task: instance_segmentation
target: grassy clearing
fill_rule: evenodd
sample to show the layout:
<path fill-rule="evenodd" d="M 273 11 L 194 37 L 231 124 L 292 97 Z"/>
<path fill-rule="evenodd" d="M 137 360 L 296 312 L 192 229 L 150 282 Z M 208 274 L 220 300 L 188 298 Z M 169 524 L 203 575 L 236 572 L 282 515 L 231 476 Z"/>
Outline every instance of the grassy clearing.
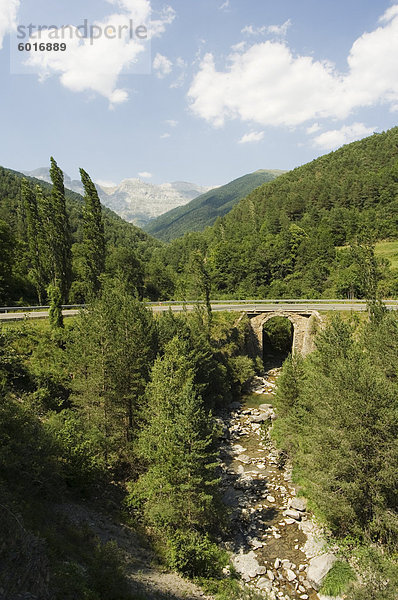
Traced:
<path fill-rule="evenodd" d="M 390 263 L 392 268 L 398 268 L 398 241 L 385 241 L 375 244 L 375 255 L 379 258 L 383 258 L 388 259 Z"/>
<path fill-rule="evenodd" d="M 356 579 L 355 573 L 351 567 L 346 561 L 338 560 L 333 566 L 327 575 L 322 585 L 321 593 L 327 596 L 338 596 L 347 590 L 350 583 Z"/>
<path fill-rule="evenodd" d="M 27 319 L 16 321 L 0 321 L 0 329 L 3 328 L 4 330 L 25 331 L 29 330 L 34 331 L 38 333 L 42 333 L 50 331 L 49 318 L 41 318 L 39 319 Z M 64 319 L 64 324 L 66 330 L 72 327 L 74 322 L 75 322 L 76 316 L 72 316 Z"/>

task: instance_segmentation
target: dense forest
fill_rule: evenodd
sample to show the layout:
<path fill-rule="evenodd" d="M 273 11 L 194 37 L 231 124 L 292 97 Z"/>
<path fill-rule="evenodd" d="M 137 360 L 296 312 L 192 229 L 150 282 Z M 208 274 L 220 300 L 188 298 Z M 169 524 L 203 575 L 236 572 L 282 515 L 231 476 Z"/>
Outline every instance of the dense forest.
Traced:
<path fill-rule="evenodd" d="M 381 240 L 396 241 L 398 220 L 398 127 L 388 131 L 348 145 L 260 186 L 204 231 L 189 233 L 166 244 L 156 240 L 137 228 L 124 222 L 109 210 L 103 209 L 106 246 L 105 272 L 112 276 L 119 270 L 129 281 L 130 287 L 137 297 L 150 300 L 187 299 L 203 299 L 203 294 L 192 281 L 193 266 L 201 261 L 203 274 L 208 281 L 209 293 L 213 298 L 335 297 L 339 298 L 364 297 L 362 244 L 371 245 Z M 38 298 L 32 280 L 32 265 L 26 238 L 26 220 L 20 191 L 23 175 L 0 168 L 0 297 L 2 303 L 38 303 Z M 68 300 L 72 303 L 84 302 L 85 296 L 82 260 L 83 244 L 83 197 L 66 190 L 66 204 L 71 234 L 72 278 Z M 394 297 L 398 292 L 398 271 L 383 257 L 377 260 L 381 276 L 380 293 L 385 297 Z M 37 183 L 45 197 L 51 193 L 51 185 L 31 180 L 32 190 Z"/>
<path fill-rule="evenodd" d="M 190 291 L 184 280 L 189 276 L 189 261 L 194 251 L 199 251 L 203 256 L 211 282 L 213 296 L 221 298 L 336 297 L 364 297 L 364 288 L 361 279 L 361 254 L 357 249 L 358 244 L 397 239 L 398 208 L 398 128 L 353 143 L 283 175 L 253 191 L 226 215 L 202 233 L 190 233 L 162 248 L 164 264 L 174 269 L 174 296 L 183 299 Z M 389 268 L 388 262 L 381 260 L 378 264 L 383 276 L 379 291 L 386 297 L 396 296 L 398 289 L 397 271 Z"/>
<path fill-rule="evenodd" d="M 47 323 L 3 326 L 0 332 L 0 467 L 1 539 L 7 542 L 0 547 L 0 595 L 10 600 L 27 591 L 39 599 L 112 600 L 133 599 L 123 575 L 123 557 L 112 544 L 104 544 L 80 527 L 71 525 L 62 511 L 76 503 L 90 502 L 99 510 L 110 512 L 127 524 L 146 529 L 167 566 L 190 576 L 201 576 L 222 584 L 222 570 L 229 561 L 227 554 L 216 546 L 215 539 L 227 523 L 218 488 L 217 457 L 218 426 L 211 413 L 240 395 L 242 385 L 255 371 L 255 363 L 245 355 L 246 322 L 234 327 L 235 315 L 220 315 L 209 321 L 207 312 L 200 310 L 190 316 L 167 313 L 157 318 L 127 291 L 123 281 L 111 280 L 104 284 L 102 292 L 78 318 L 69 320 L 66 328 L 49 328 Z M 239 590 L 236 580 L 230 580 L 230 591 Z"/>
<path fill-rule="evenodd" d="M 280 449 L 282 460 L 289 456 L 293 459 L 295 479 L 317 515 L 329 527 L 332 542 L 337 539 L 340 560 L 336 565 L 330 581 L 331 586 L 330 595 L 339 595 L 348 588 L 347 597 L 356 600 L 374 599 L 393 600 L 397 597 L 398 583 L 397 555 L 398 547 L 398 412 L 397 401 L 398 339 L 398 318 L 395 312 L 389 313 L 379 306 L 365 322 L 352 315 L 348 320 L 335 315 L 324 330 L 318 333 L 315 351 L 303 360 L 300 356 L 290 357 L 284 364 L 278 387 L 275 405 L 279 416 L 272 433 Z M 347 561 L 361 572 L 361 582 L 355 581 L 355 575 Z"/>
<path fill-rule="evenodd" d="M 28 241 L 26 208 L 21 195 L 22 183 L 25 179 L 33 194 L 41 194 L 44 199 L 51 197 L 52 185 L 33 178 L 26 178 L 22 174 L 0 167 L 0 304 L 38 304 L 39 298 L 34 284 L 33 269 L 33 259 Z M 160 246 L 158 242 L 133 225 L 127 223 L 110 210 L 102 206 L 102 214 L 106 247 L 106 272 L 111 275 L 122 272 L 131 290 L 140 297 L 144 296 L 150 299 L 157 299 L 163 292 L 162 280 L 164 276 L 156 261 L 156 249 Z M 85 277 L 83 261 L 84 249 L 84 200 L 82 196 L 65 188 L 65 198 L 71 246 L 71 284 L 68 296 L 68 303 L 82 303 L 85 298 L 84 281 Z M 48 300 L 43 296 L 43 302 Z"/>

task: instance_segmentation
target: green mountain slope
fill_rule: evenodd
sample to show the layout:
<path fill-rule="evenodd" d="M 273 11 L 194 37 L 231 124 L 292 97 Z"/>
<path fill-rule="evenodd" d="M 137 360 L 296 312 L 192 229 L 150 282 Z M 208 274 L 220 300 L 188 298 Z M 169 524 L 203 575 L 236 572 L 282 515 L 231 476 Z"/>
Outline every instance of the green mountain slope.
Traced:
<path fill-rule="evenodd" d="M 30 261 L 25 232 L 24 216 L 21 209 L 21 181 L 25 176 L 20 173 L 0 166 L 0 303 L 19 302 L 37 304 L 37 298 L 29 275 Z M 108 254 L 107 272 L 115 274 L 118 270 L 129 274 L 130 279 L 140 288 L 140 292 L 155 300 L 160 294 L 161 281 L 152 282 L 149 264 L 154 250 L 161 244 L 137 227 L 125 221 L 111 210 L 103 206 L 103 213 Z M 65 193 L 72 238 L 73 272 L 76 283 L 71 286 L 70 302 L 81 302 L 82 298 L 79 287 L 79 274 L 81 270 L 81 264 L 83 229 L 83 199 L 81 195 L 66 189 Z M 46 195 L 51 193 L 51 185 L 38 179 L 27 177 L 32 186 L 38 184 Z"/>
<path fill-rule="evenodd" d="M 212 284 L 213 297 L 338 297 L 363 297 L 366 292 L 366 275 L 364 250 L 346 248 L 337 252 L 336 247 L 386 240 L 398 240 L 398 127 L 386 132 L 355 142 L 285 174 L 255 190 L 233 207 L 231 211 L 202 233 L 189 234 L 164 249 L 164 261 L 175 269 L 175 273 L 184 273 L 194 250 L 201 250 Z M 388 264 L 385 260 L 378 267 L 382 282 L 382 293 L 386 296 L 398 295 L 398 272 L 392 268 L 388 273 Z"/>
<path fill-rule="evenodd" d="M 271 181 L 284 172 L 275 170 L 259 170 L 253 173 L 238 178 L 227 184 L 201 195 L 184 206 L 172 210 L 151 221 L 143 228 L 149 233 L 159 239 L 169 241 L 192 231 L 201 231 L 214 223 L 217 218 L 228 213 L 237 202 L 263 183 Z"/>
<path fill-rule="evenodd" d="M 32 185 L 39 185 L 46 195 L 51 192 L 51 185 L 36 178 L 28 177 L 21 173 L 0 166 L 0 218 L 7 222 L 15 232 L 18 226 L 18 210 L 20 198 L 20 192 L 21 180 L 25 178 L 32 182 Z M 105 223 L 107 240 L 116 243 L 122 240 L 134 242 L 149 240 L 149 237 L 142 230 L 126 222 L 111 210 L 103 206 L 103 212 Z M 65 188 L 65 194 L 72 233 L 74 241 L 80 241 L 81 237 L 81 233 L 80 229 L 82 216 L 83 197 L 79 194 Z"/>

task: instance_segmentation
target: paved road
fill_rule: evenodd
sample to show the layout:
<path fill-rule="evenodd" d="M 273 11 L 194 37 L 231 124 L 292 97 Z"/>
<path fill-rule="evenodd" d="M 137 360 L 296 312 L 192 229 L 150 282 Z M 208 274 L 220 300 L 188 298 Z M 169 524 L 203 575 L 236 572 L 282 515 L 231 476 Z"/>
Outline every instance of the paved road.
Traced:
<path fill-rule="evenodd" d="M 260 301 L 249 303 L 246 301 L 220 302 L 212 304 L 212 311 L 226 311 L 247 312 L 251 313 L 260 312 L 270 312 L 283 311 L 303 313 L 307 313 L 315 311 L 350 311 L 361 312 L 366 310 L 366 303 L 359 301 L 314 300 L 306 301 L 295 301 L 282 300 L 278 301 Z M 48 310 L 37 310 L 30 312 L 12 312 L 0 313 L 0 321 L 14 321 L 18 320 L 44 318 L 48 317 Z M 149 303 L 148 306 L 152 307 L 154 312 L 163 312 L 170 309 L 174 312 L 181 312 L 185 310 L 191 311 L 198 305 L 192 304 L 164 303 Z M 67 317 L 78 315 L 80 309 L 69 309 L 63 311 L 63 316 Z M 398 310 L 398 303 L 395 301 L 388 301 L 387 306 L 390 309 Z"/>

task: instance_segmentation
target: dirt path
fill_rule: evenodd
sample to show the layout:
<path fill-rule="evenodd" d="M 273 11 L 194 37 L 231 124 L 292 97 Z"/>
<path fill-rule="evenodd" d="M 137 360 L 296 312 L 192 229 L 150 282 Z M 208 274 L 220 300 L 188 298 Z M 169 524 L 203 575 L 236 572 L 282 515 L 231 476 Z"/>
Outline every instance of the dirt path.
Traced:
<path fill-rule="evenodd" d="M 244 404 L 233 403 L 231 412 L 223 414 L 224 436 L 221 451 L 221 464 L 225 503 L 232 509 L 233 532 L 225 544 L 228 550 L 233 552 L 234 565 L 247 583 L 258 591 L 265 591 L 270 599 L 303 600 L 318 600 L 318 596 L 306 577 L 310 555 L 318 554 L 322 545 L 309 549 L 309 541 L 305 532 L 312 528 L 303 500 L 297 497 L 288 469 L 278 467 L 278 453 L 269 438 L 262 433 L 275 417 L 272 406 L 275 383 L 279 370 L 271 369 L 262 382 L 258 379 L 256 394 L 252 394 Z M 310 545 L 315 546 L 312 539 Z"/>
<path fill-rule="evenodd" d="M 131 528 L 120 523 L 106 515 L 100 513 L 88 506 L 75 503 L 65 503 L 57 507 L 58 511 L 74 525 L 79 527 L 86 526 L 104 543 L 115 541 L 124 554 L 126 569 L 132 592 L 141 600 L 213 600 L 204 594 L 200 588 L 175 573 L 162 570 L 157 564 L 156 557 L 153 551 L 146 545 L 144 540 Z"/>

